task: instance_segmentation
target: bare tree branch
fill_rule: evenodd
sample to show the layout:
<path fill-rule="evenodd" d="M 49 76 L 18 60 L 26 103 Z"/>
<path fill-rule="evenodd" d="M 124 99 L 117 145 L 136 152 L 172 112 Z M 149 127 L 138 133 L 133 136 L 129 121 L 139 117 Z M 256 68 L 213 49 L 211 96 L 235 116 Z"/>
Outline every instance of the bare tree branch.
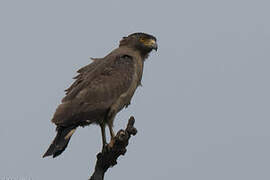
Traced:
<path fill-rule="evenodd" d="M 89 180 L 102 180 L 104 179 L 104 175 L 108 168 L 112 167 L 117 164 L 117 159 L 120 155 L 124 155 L 127 151 L 126 148 L 130 139 L 131 135 L 136 135 L 137 131 L 135 127 L 134 126 L 135 120 L 133 116 L 129 119 L 127 126 L 125 130 L 119 130 L 116 136 L 112 139 L 110 143 L 104 147 L 103 148 L 101 152 L 97 154 L 97 159 L 94 173 L 93 174 L 90 178 Z"/>

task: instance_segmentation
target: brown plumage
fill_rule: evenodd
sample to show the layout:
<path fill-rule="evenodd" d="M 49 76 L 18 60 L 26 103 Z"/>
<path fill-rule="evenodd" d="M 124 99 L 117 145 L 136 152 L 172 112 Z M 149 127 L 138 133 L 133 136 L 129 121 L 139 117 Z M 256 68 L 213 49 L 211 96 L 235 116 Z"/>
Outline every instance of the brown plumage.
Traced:
<path fill-rule="evenodd" d="M 142 78 L 144 60 L 148 57 L 148 55 L 153 49 L 157 50 L 156 38 L 154 36 L 143 33 L 134 33 L 122 39 L 118 48 L 113 51 L 103 58 L 94 58 L 92 63 L 78 70 L 79 74 L 75 77 L 75 81 L 66 91 L 66 96 L 62 99 L 62 103 L 57 108 L 51 121 L 57 125 L 57 135 L 47 151 L 43 157 L 52 155 L 54 157 L 60 155 L 65 149 L 72 135 L 78 126 L 83 126 L 95 123 L 101 126 L 103 145 L 106 143 L 105 126 L 108 125 L 110 130 L 111 138 L 114 137 L 113 124 L 115 115 L 124 107 L 129 105 L 132 97 Z"/>

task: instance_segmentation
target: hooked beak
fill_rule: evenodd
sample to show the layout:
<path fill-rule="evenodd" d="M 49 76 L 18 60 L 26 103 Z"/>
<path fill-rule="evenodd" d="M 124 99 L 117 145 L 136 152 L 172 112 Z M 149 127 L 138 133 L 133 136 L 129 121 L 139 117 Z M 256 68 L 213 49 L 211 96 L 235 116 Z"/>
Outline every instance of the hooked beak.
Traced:
<path fill-rule="evenodd" d="M 158 47 L 157 43 L 154 43 L 152 47 L 152 50 L 153 48 L 156 52 L 157 51 Z"/>
<path fill-rule="evenodd" d="M 158 47 L 158 46 L 155 40 L 151 39 L 149 42 L 149 46 L 156 51 L 157 51 Z"/>

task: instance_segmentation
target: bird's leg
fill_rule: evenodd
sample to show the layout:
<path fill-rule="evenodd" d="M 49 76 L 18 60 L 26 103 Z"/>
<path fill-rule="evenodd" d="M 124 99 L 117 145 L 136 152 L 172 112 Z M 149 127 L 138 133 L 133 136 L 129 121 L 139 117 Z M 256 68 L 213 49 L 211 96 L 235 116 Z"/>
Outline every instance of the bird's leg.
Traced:
<path fill-rule="evenodd" d="M 100 124 L 102 136 L 103 147 L 105 147 L 106 143 L 107 145 L 106 138 L 105 125 L 103 122 L 102 124 Z"/>
<path fill-rule="evenodd" d="M 114 112 L 112 116 L 111 115 L 108 121 L 108 125 L 111 137 L 111 141 L 115 136 L 115 134 L 113 129 L 113 125 L 114 119 L 116 114 Z"/>
<path fill-rule="evenodd" d="M 109 123 L 108 127 L 109 125 L 109 128 L 111 137 L 111 141 L 115 136 L 115 134 L 113 128 L 113 124 L 111 123 Z"/>
<path fill-rule="evenodd" d="M 110 145 L 112 142 L 113 144 L 113 139 L 115 136 L 114 130 L 113 129 L 113 125 L 114 119 L 116 115 L 117 111 L 116 111 L 115 107 L 111 107 L 110 111 L 109 112 L 107 121 L 111 137 Z"/>

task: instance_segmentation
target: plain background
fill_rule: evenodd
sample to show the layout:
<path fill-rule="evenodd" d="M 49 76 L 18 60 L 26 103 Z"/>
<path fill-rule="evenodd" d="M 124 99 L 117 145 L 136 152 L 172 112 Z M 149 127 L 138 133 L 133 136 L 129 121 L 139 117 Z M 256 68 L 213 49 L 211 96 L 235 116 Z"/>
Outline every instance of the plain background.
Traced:
<path fill-rule="evenodd" d="M 255 180 L 270 180 L 270 174 L 270 110 L 270 86 L 269 81 L 270 69 L 270 4 L 268 0 L 203 0 L 159 1 L 152 0 L 120 1 L 104 1 L 92 0 L 85 1 L 51 0 L 42 1 L 34 0 L 0 0 L 0 83 L 1 87 L 0 100 L 1 117 L 0 136 L 0 179 L 9 178 L 16 180 L 87 179 L 93 171 L 97 153 L 101 148 L 101 135 L 98 125 L 78 129 L 65 152 L 56 159 L 41 157 L 55 136 L 55 127 L 50 120 L 57 106 L 64 95 L 64 91 L 73 81 L 77 69 L 91 62 L 88 57 L 102 57 L 118 46 L 118 42 L 122 37 L 134 32 L 146 32 L 154 35 L 158 38 L 159 49 L 157 53 L 153 52 L 145 64 L 143 80 L 143 87 L 138 88 L 131 105 L 120 113 L 115 121 L 115 131 L 125 126 L 129 116 L 134 115 L 136 119 L 137 135 L 131 139 L 127 154 L 119 159 L 119 164 L 107 172 L 105 179 L 127 179 L 131 180 L 144 179 L 162 180 L 166 179 L 203 180 Z"/>

